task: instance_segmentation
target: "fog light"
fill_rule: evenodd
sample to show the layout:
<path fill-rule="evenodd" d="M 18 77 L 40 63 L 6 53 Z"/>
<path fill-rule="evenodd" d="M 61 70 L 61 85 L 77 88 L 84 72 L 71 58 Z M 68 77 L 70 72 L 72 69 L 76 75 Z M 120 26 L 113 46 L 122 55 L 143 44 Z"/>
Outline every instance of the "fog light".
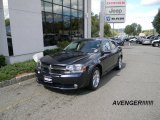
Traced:
<path fill-rule="evenodd" d="M 78 86 L 77 84 L 76 84 L 74 84 L 74 88 L 76 88 L 77 90 Z"/>
<path fill-rule="evenodd" d="M 40 74 L 40 71 L 38 71 L 38 74 Z"/>

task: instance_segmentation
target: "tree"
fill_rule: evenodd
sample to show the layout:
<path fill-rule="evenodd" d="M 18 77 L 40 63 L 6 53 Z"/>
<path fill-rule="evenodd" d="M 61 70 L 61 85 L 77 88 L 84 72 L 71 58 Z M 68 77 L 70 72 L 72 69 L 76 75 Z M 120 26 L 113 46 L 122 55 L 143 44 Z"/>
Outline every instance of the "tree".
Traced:
<path fill-rule="evenodd" d="M 157 33 L 159 33 L 160 35 L 160 9 L 159 9 L 157 14 L 154 18 L 154 19 L 152 23 L 154 28 L 156 29 Z"/>
<path fill-rule="evenodd" d="M 109 37 L 113 34 L 111 32 L 111 28 L 110 24 L 106 23 L 105 22 L 104 29 L 104 35 L 105 37 Z"/>
<path fill-rule="evenodd" d="M 131 26 L 132 35 L 135 35 L 133 36 L 137 35 L 137 24 L 136 23 L 132 23 Z"/>
<path fill-rule="evenodd" d="M 127 25 L 124 30 L 125 33 L 129 35 L 135 35 L 133 36 L 138 35 L 139 35 L 140 32 L 141 34 L 142 29 L 141 25 L 136 23 L 132 23 L 131 25 Z"/>
<path fill-rule="evenodd" d="M 142 28 L 140 24 L 138 24 L 137 28 L 137 32 L 138 36 L 142 31 Z"/>
<path fill-rule="evenodd" d="M 98 36 L 99 28 L 99 22 L 98 15 L 94 15 L 92 12 L 92 26 L 91 33 L 92 37 L 98 37 L 99 35 Z"/>
<path fill-rule="evenodd" d="M 124 30 L 125 33 L 129 35 L 133 34 L 132 33 L 132 30 L 131 25 L 127 25 Z"/>
<path fill-rule="evenodd" d="M 93 12 L 91 13 L 92 17 L 92 23 L 91 36 L 94 37 L 99 37 L 99 17 L 96 13 L 95 16 Z M 105 23 L 104 28 L 104 36 L 106 37 L 110 37 L 112 35 L 111 30 L 111 26 L 107 23 Z"/>

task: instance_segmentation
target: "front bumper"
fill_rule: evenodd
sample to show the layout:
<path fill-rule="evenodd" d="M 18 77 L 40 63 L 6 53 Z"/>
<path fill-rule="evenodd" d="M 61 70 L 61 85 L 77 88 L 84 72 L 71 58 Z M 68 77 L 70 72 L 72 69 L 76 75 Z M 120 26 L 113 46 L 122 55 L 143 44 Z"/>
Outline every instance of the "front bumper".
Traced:
<path fill-rule="evenodd" d="M 58 89 L 65 90 L 69 90 L 76 89 L 80 88 L 85 87 L 89 84 L 90 76 L 87 71 L 83 73 L 75 73 L 60 75 L 55 74 L 51 74 L 47 73 L 49 74 L 44 73 L 41 71 L 36 69 L 35 71 L 37 79 L 37 82 L 44 85 L 45 86 Z M 47 76 L 47 81 L 45 80 L 46 78 Z M 50 79 L 48 82 L 48 78 Z"/>

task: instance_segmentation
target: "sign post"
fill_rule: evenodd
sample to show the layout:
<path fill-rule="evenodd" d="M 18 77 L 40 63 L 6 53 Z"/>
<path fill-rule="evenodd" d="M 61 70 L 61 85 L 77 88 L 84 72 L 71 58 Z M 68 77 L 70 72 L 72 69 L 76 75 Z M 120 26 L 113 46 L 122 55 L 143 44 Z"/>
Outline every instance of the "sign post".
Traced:
<path fill-rule="evenodd" d="M 126 8 L 126 0 L 101 0 L 101 4 L 100 17 L 100 31 L 99 33 L 101 38 L 104 37 L 104 22 L 111 23 L 113 23 L 113 27 L 114 25 L 114 23 L 124 23 L 125 22 Z M 114 33 L 114 28 L 113 29 L 113 35 Z"/>
<path fill-rule="evenodd" d="M 126 0 L 106 0 L 105 7 L 105 21 L 109 23 L 123 23 L 125 22 L 126 8 Z"/>

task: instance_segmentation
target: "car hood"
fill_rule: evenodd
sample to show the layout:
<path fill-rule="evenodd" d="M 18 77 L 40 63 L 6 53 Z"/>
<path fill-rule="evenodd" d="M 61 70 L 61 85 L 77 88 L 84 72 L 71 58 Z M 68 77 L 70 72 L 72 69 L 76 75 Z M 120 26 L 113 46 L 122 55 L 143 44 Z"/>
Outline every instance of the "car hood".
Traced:
<path fill-rule="evenodd" d="M 44 56 L 45 57 L 41 58 L 41 62 L 45 64 L 46 64 L 50 65 L 48 64 L 55 65 L 57 64 L 62 65 L 77 64 L 83 64 L 90 59 L 91 59 L 95 58 L 96 54 L 94 53 L 90 53 L 86 54 L 88 53 L 78 52 L 61 52 L 54 55 L 50 55 Z"/>

